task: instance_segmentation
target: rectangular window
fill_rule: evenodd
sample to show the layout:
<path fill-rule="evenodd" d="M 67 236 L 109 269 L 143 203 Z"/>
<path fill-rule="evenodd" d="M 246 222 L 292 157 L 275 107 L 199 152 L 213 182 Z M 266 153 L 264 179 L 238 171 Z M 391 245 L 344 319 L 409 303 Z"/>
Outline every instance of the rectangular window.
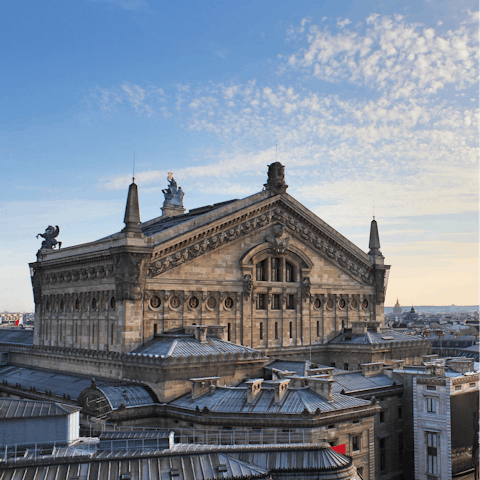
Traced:
<path fill-rule="evenodd" d="M 356 435 L 357 436 L 352 436 L 352 451 L 360 451 L 361 449 L 361 441 L 360 436 Z"/>
<path fill-rule="evenodd" d="M 261 261 L 263 262 L 258 262 L 256 266 L 256 280 L 259 281 L 266 281 L 266 260 Z"/>
<path fill-rule="evenodd" d="M 380 470 L 382 471 L 386 470 L 386 439 L 384 438 L 380 438 L 379 441 L 379 450 L 380 456 L 379 454 L 380 460 Z"/>
<path fill-rule="evenodd" d="M 402 466 L 403 464 L 403 433 L 399 433 L 401 434 L 398 434 L 398 443 L 399 461 L 399 465 Z"/>
<path fill-rule="evenodd" d="M 437 454 L 437 441 L 438 443 L 437 433 L 431 432 L 426 432 L 427 438 L 427 470 L 428 474 L 434 475 L 438 475 Z"/>
<path fill-rule="evenodd" d="M 275 339 L 278 339 L 278 322 L 275 322 Z"/>
<path fill-rule="evenodd" d="M 382 410 L 379 414 L 379 419 L 380 423 L 384 423 L 385 421 L 385 414 Z"/>
<path fill-rule="evenodd" d="M 286 282 L 294 282 L 294 267 L 288 262 L 286 262 Z"/>
<path fill-rule="evenodd" d="M 288 296 L 287 294 L 287 303 L 286 308 L 289 310 L 294 310 L 295 308 L 295 304 L 294 295 L 289 294 Z"/>
<path fill-rule="evenodd" d="M 331 362 L 331 365 L 330 366 L 334 368 L 336 367 L 336 366 L 335 362 Z"/>
<path fill-rule="evenodd" d="M 258 294 L 257 299 L 257 310 L 264 310 L 267 308 L 266 303 L 266 294 Z"/>
<path fill-rule="evenodd" d="M 95 327 L 96 326 L 92 325 L 92 343 L 96 342 L 95 341 Z"/>
<path fill-rule="evenodd" d="M 475 388 L 476 387 L 476 383 L 470 383 L 469 386 L 469 388 Z"/>
<path fill-rule="evenodd" d="M 110 344 L 113 344 L 114 342 L 114 325 L 112 322 L 110 330 Z"/>
<path fill-rule="evenodd" d="M 263 323 L 260 323 L 259 326 L 259 336 L 260 340 L 263 340 Z"/>
<path fill-rule="evenodd" d="M 154 335 L 158 335 L 157 334 L 158 325 L 156 324 L 154 324 L 154 333 L 153 331 Z"/>
<path fill-rule="evenodd" d="M 75 332 L 74 335 L 75 339 L 75 343 L 79 342 L 78 341 L 78 336 L 77 325 L 76 323 L 74 328 Z"/>
<path fill-rule="evenodd" d="M 436 399 L 434 398 L 429 397 L 426 399 L 427 411 L 427 412 L 431 413 L 435 413 L 436 411 Z"/>
<path fill-rule="evenodd" d="M 320 335 L 320 323 L 318 320 L 316 323 L 316 336 L 319 337 Z"/>
<path fill-rule="evenodd" d="M 357 467 L 357 472 L 359 476 L 363 479 L 363 467 Z"/>
<path fill-rule="evenodd" d="M 455 387 L 455 391 L 460 391 L 462 388 L 462 386 L 460 385 L 456 386 Z"/>
<path fill-rule="evenodd" d="M 279 258 L 271 258 L 271 281 L 276 282 L 280 282 L 281 280 L 281 259 Z"/>
<path fill-rule="evenodd" d="M 231 323 L 227 323 L 227 340 L 230 341 L 231 341 Z"/>
<path fill-rule="evenodd" d="M 291 322 L 289 322 L 289 337 L 292 338 L 293 338 L 293 323 Z"/>
<path fill-rule="evenodd" d="M 427 389 L 427 390 L 434 391 L 436 391 L 436 386 L 429 386 L 428 384 Z"/>
<path fill-rule="evenodd" d="M 279 294 L 274 294 L 272 300 L 272 308 L 273 310 L 277 310 L 281 309 L 280 296 Z"/>
<path fill-rule="evenodd" d="M 402 407 L 400 406 L 397 411 L 398 413 L 398 418 L 400 421 L 403 417 L 403 414 Z"/>
<path fill-rule="evenodd" d="M 344 363 L 344 368 L 343 369 L 347 371 L 348 371 L 349 368 L 349 364 L 348 363 Z"/>

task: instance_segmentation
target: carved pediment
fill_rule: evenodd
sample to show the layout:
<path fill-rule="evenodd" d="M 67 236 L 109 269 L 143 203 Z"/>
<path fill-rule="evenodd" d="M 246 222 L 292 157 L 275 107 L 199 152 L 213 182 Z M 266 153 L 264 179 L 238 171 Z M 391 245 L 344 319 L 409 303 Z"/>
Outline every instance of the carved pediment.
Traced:
<path fill-rule="evenodd" d="M 247 215 L 238 211 L 235 218 L 228 217 L 228 222 L 215 229 L 214 233 L 208 234 L 208 226 L 205 227 L 205 232 L 201 233 L 196 232 L 195 237 L 188 239 L 187 235 L 180 237 L 175 245 L 169 245 L 168 249 L 157 248 L 148 266 L 148 277 L 153 278 L 209 252 L 272 224 L 271 230 L 267 234 L 265 240 L 276 254 L 284 253 L 288 248 L 293 235 L 338 267 L 364 284 L 371 285 L 375 282 L 374 272 L 372 266 L 359 256 L 348 250 L 337 241 L 334 236 L 320 229 L 306 217 L 283 203 L 281 199 L 255 212 L 251 212 Z"/>

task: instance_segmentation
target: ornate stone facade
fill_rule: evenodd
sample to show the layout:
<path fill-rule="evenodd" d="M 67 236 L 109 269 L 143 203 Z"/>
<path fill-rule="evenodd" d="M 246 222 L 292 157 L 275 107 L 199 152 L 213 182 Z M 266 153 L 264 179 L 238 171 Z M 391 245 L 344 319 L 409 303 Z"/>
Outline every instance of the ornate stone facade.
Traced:
<path fill-rule="evenodd" d="M 380 252 L 376 222 L 372 228 L 370 253 L 366 254 L 287 194 L 283 166 L 272 163 L 264 190 L 248 198 L 193 210 L 185 214 L 168 215 L 140 224 L 137 187 L 131 184 L 125 217 L 125 230 L 93 243 L 57 250 L 43 249 L 38 252 L 38 261 L 31 264 L 36 311 L 35 344 L 127 352 L 145 343 L 157 334 L 193 324 L 226 326 L 224 339 L 249 347 L 265 349 L 271 355 L 308 352 L 325 355 L 327 342 L 357 321 L 375 322 L 382 327 L 384 319 L 383 307 L 388 269 Z"/>

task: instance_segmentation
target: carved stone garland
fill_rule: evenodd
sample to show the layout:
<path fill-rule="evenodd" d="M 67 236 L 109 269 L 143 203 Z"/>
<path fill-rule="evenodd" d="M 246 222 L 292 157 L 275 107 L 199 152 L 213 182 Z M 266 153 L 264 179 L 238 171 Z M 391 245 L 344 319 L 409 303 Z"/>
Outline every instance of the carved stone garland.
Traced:
<path fill-rule="evenodd" d="M 335 248 L 331 241 L 327 241 L 329 237 L 321 238 L 281 209 L 277 207 L 253 219 L 240 224 L 236 227 L 214 235 L 176 253 L 157 260 L 149 264 L 147 276 L 152 278 L 203 254 L 235 240 L 240 237 L 259 229 L 272 222 L 272 220 L 279 222 L 277 234 L 266 239 L 272 246 L 281 251 L 288 248 L 288 244 L 284 238 L 284 231 L 288 230 L 297 235 L 307 242 L 316 250 L 327 256 L 330 260 L 348 271 L 367 285 L 373 284 L 375 280 L 372 269 L 367 266 L 363 267 L 353 262 L 339 249 Z M 250 297 L 251 291 L 245 290 L 245 295 Z"/>

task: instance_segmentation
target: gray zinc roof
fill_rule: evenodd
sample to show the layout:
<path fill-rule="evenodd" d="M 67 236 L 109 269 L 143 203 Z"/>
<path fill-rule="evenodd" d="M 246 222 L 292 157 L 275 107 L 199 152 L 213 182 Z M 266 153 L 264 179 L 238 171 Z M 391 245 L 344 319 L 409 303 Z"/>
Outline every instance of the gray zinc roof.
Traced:
<path fill-rule="evenodd" d="M 308 387 L 288 389 L 280 403 L 274 403 L 274 389 L 263 387 L 254 402 L 249 405 L 246 400 L 247 392 L 246 388 L 238 387 L 218 387 L 213 394 L 207 393 L 193 400 L 190 394 L 184 395 L 169 404 L 174 406 L 194 410 L 198 407 L 202 410 L 206 406 L 211 412 L 232 413 L 250 413 L 261 414 L 268 413 L 291 414 L 300 414 L 306 410 L 311 413 L 315 413 L 318 408 L 321 413 L 369 405 L 372 402 L 335 393 L 333 395 L 333 401 L 329 402 Z"/>
<path fill-rule="evenodd" d="M 191 220 L 193 220 L 206 213 L 224 206 L 238 200 L 234 199 L 231 200 L 190 210 L 188 213 L 169 217 L 159 217 L 141 224 L 142 232 L 146 237 L 151 236 L 159 233 Z"/>
<path fill-rule="evenodd" d="M 118 409 L 122 404 L 128 407 L 147 405 L 155 403 L 150 394 L 143 386 L 137 385 L 110 385 L 98 386 L 96 387 L 104 394 L 112 409 Z"/>
<path fill-rule="evenodd" d="M 119 455 L 109 455 L 114 458 L 105 459 L 101 458 L 94 461 L 73 461 L 63 464 L 20 466 L 5 467 L 0 473 L 0 480 L 7 480 L 20 478 L 51 479 L 65 479 L 80 478 L 84 480 L 117 480 L 122 478 L 122 474 L 130 474 L 130 478 L 138 480 L 166 479 L 185 480 L 206 480 L 235 479 L 242 480 L 268 478 L 266 469 L 233 457 L 220 452 L 194 454 L 172 455 L 151 454 L 144 457 L 135 452 L 119 452 Z"/>
<path fill-rule="evenodd" d="M 80 408 L 69 405 L 51 402 L 42 402 L 29 400 L 19 399 L 4 398 L 0 400 L 0 418 L 6 419 L 32 417 L 59 416 L 64 416 L 79 411 Z"/>
<path fill-rule="evenodd" d="M 61 397 L 68 395 L 73 400 L 77 399 L 81 392 L 91 386 L 91 377 L 76 374 L 72 374 L 51 370 L 38 369 L 31 367 L 22 367 L 14 365 L 8 365 L 0 368 L 0 383 L 6 381 L 11 386 L 19 385 L 26 390 L 34 387 L 35 391 L 43 393 L 47 390 L 51 391 L 53 395 Z M 132 405 L 138 405 L 140 401 L 145 401 L 147 405 L 154 402 L 148 393 L 143 387 L 134 384 L 129 385 L 124 382 L 117 382 L 107 379 L 96 378 L 96 385 L 106 396 L 111 402 L 116 405 L 120 395 L 123 399 L 122 403 L 127 406 Z M 130 400 L 126 401 L 122 394 L 124 390 L 127 390 L 127 394 Z"/>
<path fill-rule="evenodd" d="M 156 337 L 152 340 L 134 350 L 132 353 L 156 355 L 163 357 L 198 356 L 217 355 L 221 354 L 234 353 L 255 352 L 255 350 L 250 348 L 235 344 L 231 342 L 223 341 L 215 337 L 207 335 L 207 341 L 202 343 L 190 335 L 169 335 L 167 334 Z"/>
<path fill-rule="evenodd" d="M 371 389 L 382 387 L 389 387 L 393 385 L 394 380 L 383 374 L 368 377 L 364 377 L 360 372 L 353 372 L 351 373 L 345 373 L 334 375 L 333 379 L 335 380 L 333 387 L 333 392 L 340 392 L 344 390 L 348 392 Z"/>
<path fill-rule="evenodd" d="M 46 461 L 40 465 L 34 461 L 28 466 L 19 464 L 4 467 L 0 475 L 0 480 L 9 480 L 15 478 L 66 478 L 81 478 L 85 480 L 118 480 L 122 474 L 130 474 L 130 478 L 140 480 L 161 479 L 192 480 L 231 480 L 271 478 L 271 471 L 307 472 L 316 474 L 316 478 L 336 478 L 334 471 L 343 472 L 353 464 L 351 459 L 331 449 L 312 444 L 298 445 L 267 445 L 207 446 L 177 445 L 171 450 L 144 454 L 137 452 L 118 452 L 108 458 L 84 459 L 72 458 L 70 462 L 61 463 L 57 462 L 50 464 Z"/>
<path fill-rule="evenodd" d="M 341 333 L 341 334 L 329 341 L 329 344 L 362 344 L 366 345 L 381 344 L 390 344 L 395 342 L 416 341 L 424 341 L 420 338 L 419 338 L 404 334 L 394 330 L 390 330 L 381 332 L 368 331 L 364 334 L 355 334 L 348 332 Z"/>
<path fill-rule="evenodd" d="M 17 328 L 13 329 L 0 328 L 0 343 L 13 343 L 20 344 L 33 345 L 34 330 L 29 330 Z"/>

